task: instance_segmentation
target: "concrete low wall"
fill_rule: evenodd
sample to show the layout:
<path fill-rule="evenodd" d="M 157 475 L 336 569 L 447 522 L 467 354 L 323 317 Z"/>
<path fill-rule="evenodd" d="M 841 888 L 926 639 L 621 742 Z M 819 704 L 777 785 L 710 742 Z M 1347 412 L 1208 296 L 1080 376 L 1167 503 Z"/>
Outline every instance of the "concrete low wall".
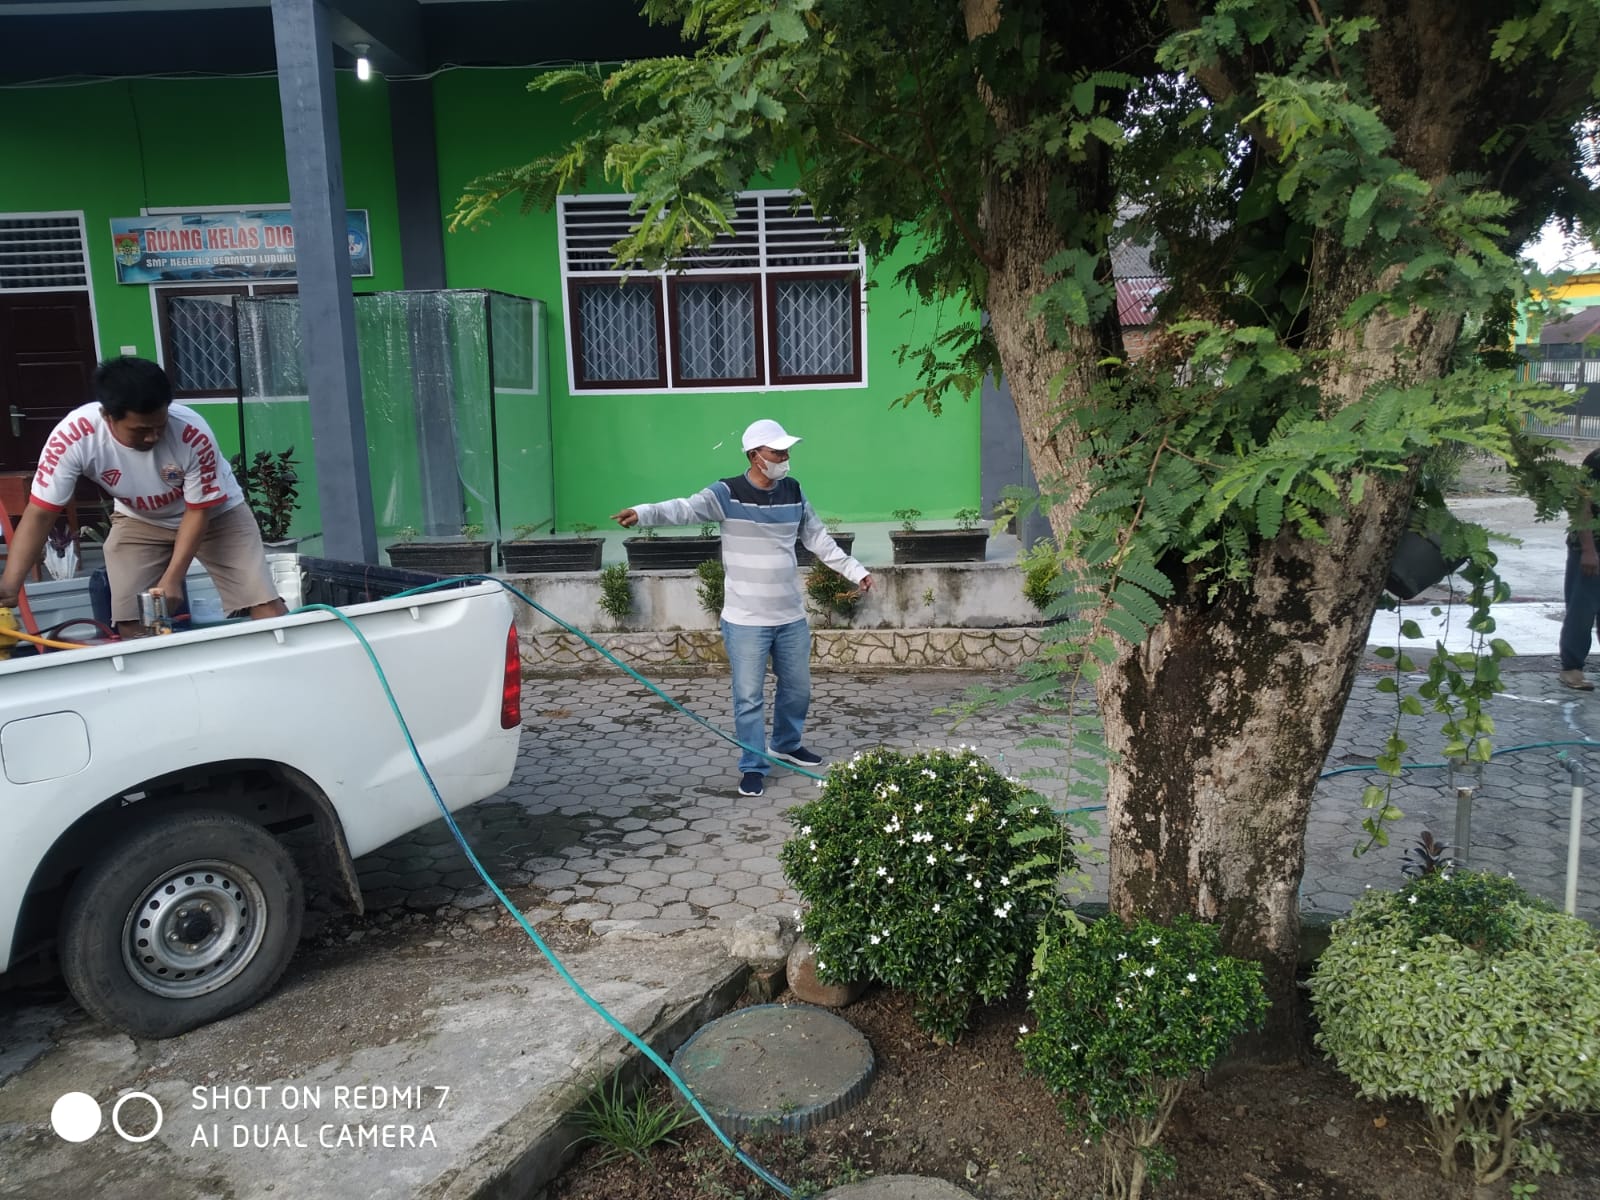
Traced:
<path fill-rule="evenodd" d="M 860 630 L 994 629 L 1034 624 L 1040 617 L 1021 593 L 1022 575 L 1013 563 L 994 563 L 888 566 L 872 569 L 874 585 L 849 620 L 812 612 L 812 625 Z M 701 608 L 697 596 L 698 576 L 692 571 L 629 573 L 634 610 L 618 622 L 600 608 L 599 572 L 588 572 L 514 577 L 510 581 L 558 616 L 589 633 L 675 632 L 718 629 L 718 619 Z M 524 607 L 517 618 L 524 637 L 558 631 L 558 626 Z"/>
<path fill-rule="evenodd" d="M 814 629 L 812 662 L 816 669 L 926 668 L 933 669 L 1002 669 L 1016 667 L 1039 652 L 1039 630 L 1032 628 L 963 629 L 955 628 L 918 628 L 889 630 L 851 629 Z M 593 639 L 619 660 L 639 669 L 688 666 L 724 668 L 727 662 L 720 635 L 712 630 L 600 633 Z M 601 655 L 572 633 L 522 632 L 522 656 L 529 669 L 548 672 L 579 671 L 604 663 Z"/>

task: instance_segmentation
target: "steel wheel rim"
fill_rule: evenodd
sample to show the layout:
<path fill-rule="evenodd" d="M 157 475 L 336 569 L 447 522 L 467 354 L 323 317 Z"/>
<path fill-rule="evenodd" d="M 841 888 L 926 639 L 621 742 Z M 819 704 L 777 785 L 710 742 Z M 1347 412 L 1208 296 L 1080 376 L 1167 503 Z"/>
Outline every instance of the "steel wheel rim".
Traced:
<path fill-rule="evenodd" d="M 234 864 L 216 860 L 198 860 L 164 872 L 141 891 L 139 900 L 126 917 L 122 939 L 123 961 L 131 977 L 145 990 L 164 998 L 187 999 L 207 994 L 226 985 L 248 966 L 264 938 L 266 914 L 265 895 L 254 875 Z"/>

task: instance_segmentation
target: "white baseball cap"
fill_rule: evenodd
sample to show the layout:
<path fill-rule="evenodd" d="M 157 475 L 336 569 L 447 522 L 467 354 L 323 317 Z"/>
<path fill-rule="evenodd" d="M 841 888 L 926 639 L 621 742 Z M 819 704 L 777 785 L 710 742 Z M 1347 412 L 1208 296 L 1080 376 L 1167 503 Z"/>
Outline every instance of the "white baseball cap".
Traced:
<path fill-rule="evenodd" d="M 769 419 L 762 419 L 751 424 L 744 432 L 742 439 L 742 449 L 747 452 L 763 446 L 776 450 L 786 450 L 804 439 L 788 434 L 777 421 Z"/>

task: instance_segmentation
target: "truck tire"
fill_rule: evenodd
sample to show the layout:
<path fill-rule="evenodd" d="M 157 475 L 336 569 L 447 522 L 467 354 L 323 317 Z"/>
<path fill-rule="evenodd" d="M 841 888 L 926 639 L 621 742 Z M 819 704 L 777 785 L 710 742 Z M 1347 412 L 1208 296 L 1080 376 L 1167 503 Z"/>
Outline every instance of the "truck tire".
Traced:
<path fill-rule="evenodd" d="M 154 818 L 82 871 L 67 901 L 60 928 L 60 956 L 64 977 L 75 998 L 90 1014 L 137 1037 L 169 1038 L 249 1007 L 272 990 L 299 942 L 305 898 L 298 871 L 285 847 L 262 826 L 224 812 L 189 811 Z"/>

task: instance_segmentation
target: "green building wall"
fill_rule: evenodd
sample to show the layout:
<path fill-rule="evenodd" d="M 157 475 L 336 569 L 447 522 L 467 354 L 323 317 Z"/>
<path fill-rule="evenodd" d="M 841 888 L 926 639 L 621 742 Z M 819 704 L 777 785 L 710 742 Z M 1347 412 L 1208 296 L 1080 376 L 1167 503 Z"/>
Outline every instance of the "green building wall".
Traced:
<path fill-rule="evenodd" d="M 795 455 L 795 471 L 820 514 L 852 520 L 884 520 L 895 508 L 917 508 L 934 521 L 979 502 L 979 408 L 953 397 L 940 416 L 893 403 L 914 386 L 914 372 L 896 360 L 901 344 L 924 342 L 950 322 L 975 319 L 966 311 L 937 312 L 919 304 L 892 281 L 893 264 L 871 271 L 866 292 L 867 387 L 853 388 L 597 395 L 569 392 L 556 214 L 521 215 L 510 205 L 485 226 L 444 235 L 447 281 L 451 288 L 488 288 L 544 300 L 556 525 L 599 524 L 623 506 L 689 493 L 743 468 L 740 431 L 758 417 L 772 417 L 806 439 Z M 156 333 L 148 286 L 116 283 L 108 221 L 143 209 L 282 204 L 289 199 L 275 78 L 182 81 L 120 81 L 75 88 L 0 90 L 0 212 L 84 211 L 92 289 L 101 356 L 132 346 L 139 355 L 156 357 Z M 516 165 L 557 144 L 570 130 L 570 115 L 555 98 L 528 93 L 524 72 L 456 70 L 434 79 L 442 220 L 469 181 L 490 170 Z M 387 93 L 381 80 L 364 85 L 341 73 L 338 84 L 346 205 L 369 212 L 375 276 L 354 281 L 359 292 L 403 287 Z M 530 478 L 546 456 L 523 454 L 515 423 L 501 422 L 500 467 L 506 527 L 548 510 L 548 481 Z M 236 448 L 236 420 L 231 403 L 197 404 L 230 452 Z M 404 449 L 396 443 L 373 457 L 374 480 L 407 472 L 386 456 Z M 275 423 L 286 429 L 301 423 L 285 411 Z M 309 461 L 310 443 L 295 447 Z"/>

